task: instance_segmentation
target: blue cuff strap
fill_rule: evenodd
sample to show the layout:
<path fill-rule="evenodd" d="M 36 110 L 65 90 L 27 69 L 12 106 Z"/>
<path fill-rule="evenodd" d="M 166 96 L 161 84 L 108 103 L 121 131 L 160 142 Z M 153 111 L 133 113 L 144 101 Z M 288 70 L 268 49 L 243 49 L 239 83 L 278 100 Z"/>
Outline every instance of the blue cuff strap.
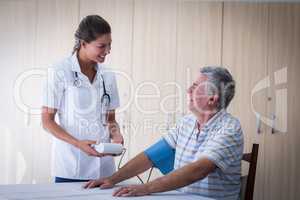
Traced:
<path fill-rule="evenodd" d="M 161 172 L 161 173 L 166 174 L 170 172 L 174 169 L 174 165 L 175 151 L 163 138 L 156 143 L 154 144 L 144 151 L 144 152 L 149 159 L 153 163 L 154 167 L 158 168 Z"/>

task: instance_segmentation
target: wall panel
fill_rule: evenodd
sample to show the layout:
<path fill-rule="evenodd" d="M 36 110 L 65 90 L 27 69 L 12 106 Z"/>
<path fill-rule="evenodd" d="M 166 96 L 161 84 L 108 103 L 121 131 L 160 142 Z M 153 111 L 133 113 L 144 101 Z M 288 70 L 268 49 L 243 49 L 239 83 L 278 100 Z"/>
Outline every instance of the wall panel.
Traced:
<path fill-rule="evenodd" d="M 1 29 L 0 36 L 1 45 L 0 50 L 1 57 L 0 61 L 1 71 L 1 78 L 0 80 L 2 97 L 0 101 L 0 109 L 2 114 L 0 118 L 1 139 L 0 142 L 1 149 L 0 153 L 1 161 L 0 172 L 0 183 L 17 183 L 30 182 L 32 178 L 33 159 L 32 155 L 33 151 L 33 134 L 30 128 L 25 121 L 26 114 L 18 108 L 14 99 L 14 88 L 16 79 L 22 72 L 22 71 L 35 65 L 34 49 L 35 45 L 34 42 L 36 35 L 35 31 L 36 19 L 36 6 L 35 1 L 0 1 L 0 11 L 1 15 L 0 22 Z M 24 94 L 18 92 L 19 98 L 24 97 Z"/>
<path fill-rule="evenodd" d="M 223 53 L 223 58 L 222 62 L 224 66 L 228 67 L 232 73 L 236 81 L 236 94 L 228 110 L 239 118 L 244 132 L 244 138 L 245 144 L 244 151 L 250 152 L 252 147 L 252 143 L 260 143 L 257 177 L 255 187 L 255 199 L 263 199 L 264 175 L 264 166 L 265 160 L 264 153 L 264 136 L 266 133 L 266 126 L 261 123 L 260 134 L 257 133 L 256 125 L 257 119 L 254 112 L 256 112 L 263 118 L 266 114 L 267 88 L 254 92 L 255 88 L 263 85 L 260 81 L 267 77 L 267 44 L 268 32 L 267 28 L 268 20 L 268 7 L 266 4 L 254 3 L 229 3 L 225 2 L 224 11 Z M 243 174 L 247 173 L 248 166 L 243 164 Z"/>
<path fill-rule="evenodd" d="M 266 145 L 265 152 L 266 161 L 264 178 L 265 184 L 264 195 L 264 199 L 299 199 L 298 192 L 300 188 L 298 182 L 300 175 L 298 170 L 300 166 L 299 147 L 299 131 L 300 127 L 299 122 L 299 111 L 300 105 L 298 100 L 299 96 L 299 82 L 300 66 L 299 68 L 300 59 L 299 55 L 300 49 L 300 4 L 289 3 L 291 4 L 273 4 L 269 5 L 269 25 L 268 50 L 269 54 L 268 59 L 268 68 L 271 85 L 268 94 L 271 99 L 268 103 L 268 116 L 271 120 L 273 114 L 275 117 L 274 127 L 275 129 L 273 135 L 270 125 L 265 140 Z"/>
<path fill-rule="evenodd" d="M 133 50 L 133 63 L 132 74 L 134 85 L 136 92 L 135 101 L 132 108 L 131 137 L 131 149 L 130 156 L 132 157 L 157 140 L 166 130 L 166 125 L 168 113 L 174 110 L 175 99 L 169 96 L 173 94 L 175 75 L 174 71 L 176 68 L 176 27 L 177 5 L 176 1 L 170 0 L 160 1 L 156 0 L 152 1 L 143 0 L 135 1 L 134 13 Z"/>
<path fill-rule="evenodd" d="M 177 115 L 177 119 L 184 113 L 188 112 L 186 100 L 186 90 L 194 80 L 198 73 L 200 67 L 209 65 L 214 66 L 219 66 L 221 63 L 221 49 L 222 27 L 222 2 L 214 2 L 186 1 L 179 1 L 177 31 L 177 54 L 176 58 L 177 62 L 176 69 L 176 81 L 179 85 L 178 89 L 174 92 L 177 96 L 176 107 Z"/>

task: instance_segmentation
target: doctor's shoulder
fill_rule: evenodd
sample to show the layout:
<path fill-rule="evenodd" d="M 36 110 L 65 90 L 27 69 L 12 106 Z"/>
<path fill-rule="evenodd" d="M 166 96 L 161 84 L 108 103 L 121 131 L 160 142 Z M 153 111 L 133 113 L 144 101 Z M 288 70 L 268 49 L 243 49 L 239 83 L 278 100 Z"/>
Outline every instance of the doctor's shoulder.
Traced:
<path fill-rule="evenodd" d="M 71 73 L 72 66 L 71 59 L 68 57 L 65 58 L 60 60 L 55 62 L 56 63 L 51 64 L 47 69 L 48 78 L 50 78 L 50 77 L 60 81 L 60 82 L 64 82 L 66 81 L 66 77 Z"/>
<path fill-rule="evenodd" d="M 117 74 L 118 70 L 112 68 L 106 65 L 101 64 L 100 67 L 101 67 L 101 71 L 104 77 L 105 81 L 108 81 L 106 82 L 110 83 L 114 82 L 116 78 L 116 72 Z"/>

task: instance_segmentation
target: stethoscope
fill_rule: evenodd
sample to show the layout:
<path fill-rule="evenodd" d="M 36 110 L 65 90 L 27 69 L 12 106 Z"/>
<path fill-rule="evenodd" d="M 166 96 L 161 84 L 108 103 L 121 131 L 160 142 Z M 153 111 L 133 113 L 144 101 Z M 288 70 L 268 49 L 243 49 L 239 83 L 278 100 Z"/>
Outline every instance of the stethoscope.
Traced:
<path fill-rule="evenodd" d="M 103 89 L 103 93 L 101 99 L 101 120 L 103 125 L 105 126 L 107 121 L 107 110 L 109 107 L 111 100 L 110 96 L 107 92 L 105 83 L 104 78 L 102 74 L 100 74 L 101 76 Z M 78 72 L 74 71 L 76 72 L 73 72 L 74 77 L 74 81 L 73 85 L 78 88 L 82 86 L 82 81 L 78 76 Z"/>

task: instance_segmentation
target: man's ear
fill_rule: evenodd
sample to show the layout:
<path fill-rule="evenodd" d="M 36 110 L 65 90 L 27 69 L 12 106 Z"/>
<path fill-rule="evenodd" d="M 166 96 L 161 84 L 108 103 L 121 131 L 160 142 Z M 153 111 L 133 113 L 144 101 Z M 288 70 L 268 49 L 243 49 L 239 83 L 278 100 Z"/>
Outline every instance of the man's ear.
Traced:
<path fill-rule="evenodd" d="M 209 100 L 208 104 L 209 102 L 209 105 L 213 106 L 211 105 L 217 105 L 219 100 L 219 96 L 217 95 L 212 95 L 214 96 L 210 96 Z"/>
<path fill-rule="evenodd" d="M 216 94 L 212 97 L 214 98 L 214 102 L 217 104 L 219 101 L 219 95 Z"/>

